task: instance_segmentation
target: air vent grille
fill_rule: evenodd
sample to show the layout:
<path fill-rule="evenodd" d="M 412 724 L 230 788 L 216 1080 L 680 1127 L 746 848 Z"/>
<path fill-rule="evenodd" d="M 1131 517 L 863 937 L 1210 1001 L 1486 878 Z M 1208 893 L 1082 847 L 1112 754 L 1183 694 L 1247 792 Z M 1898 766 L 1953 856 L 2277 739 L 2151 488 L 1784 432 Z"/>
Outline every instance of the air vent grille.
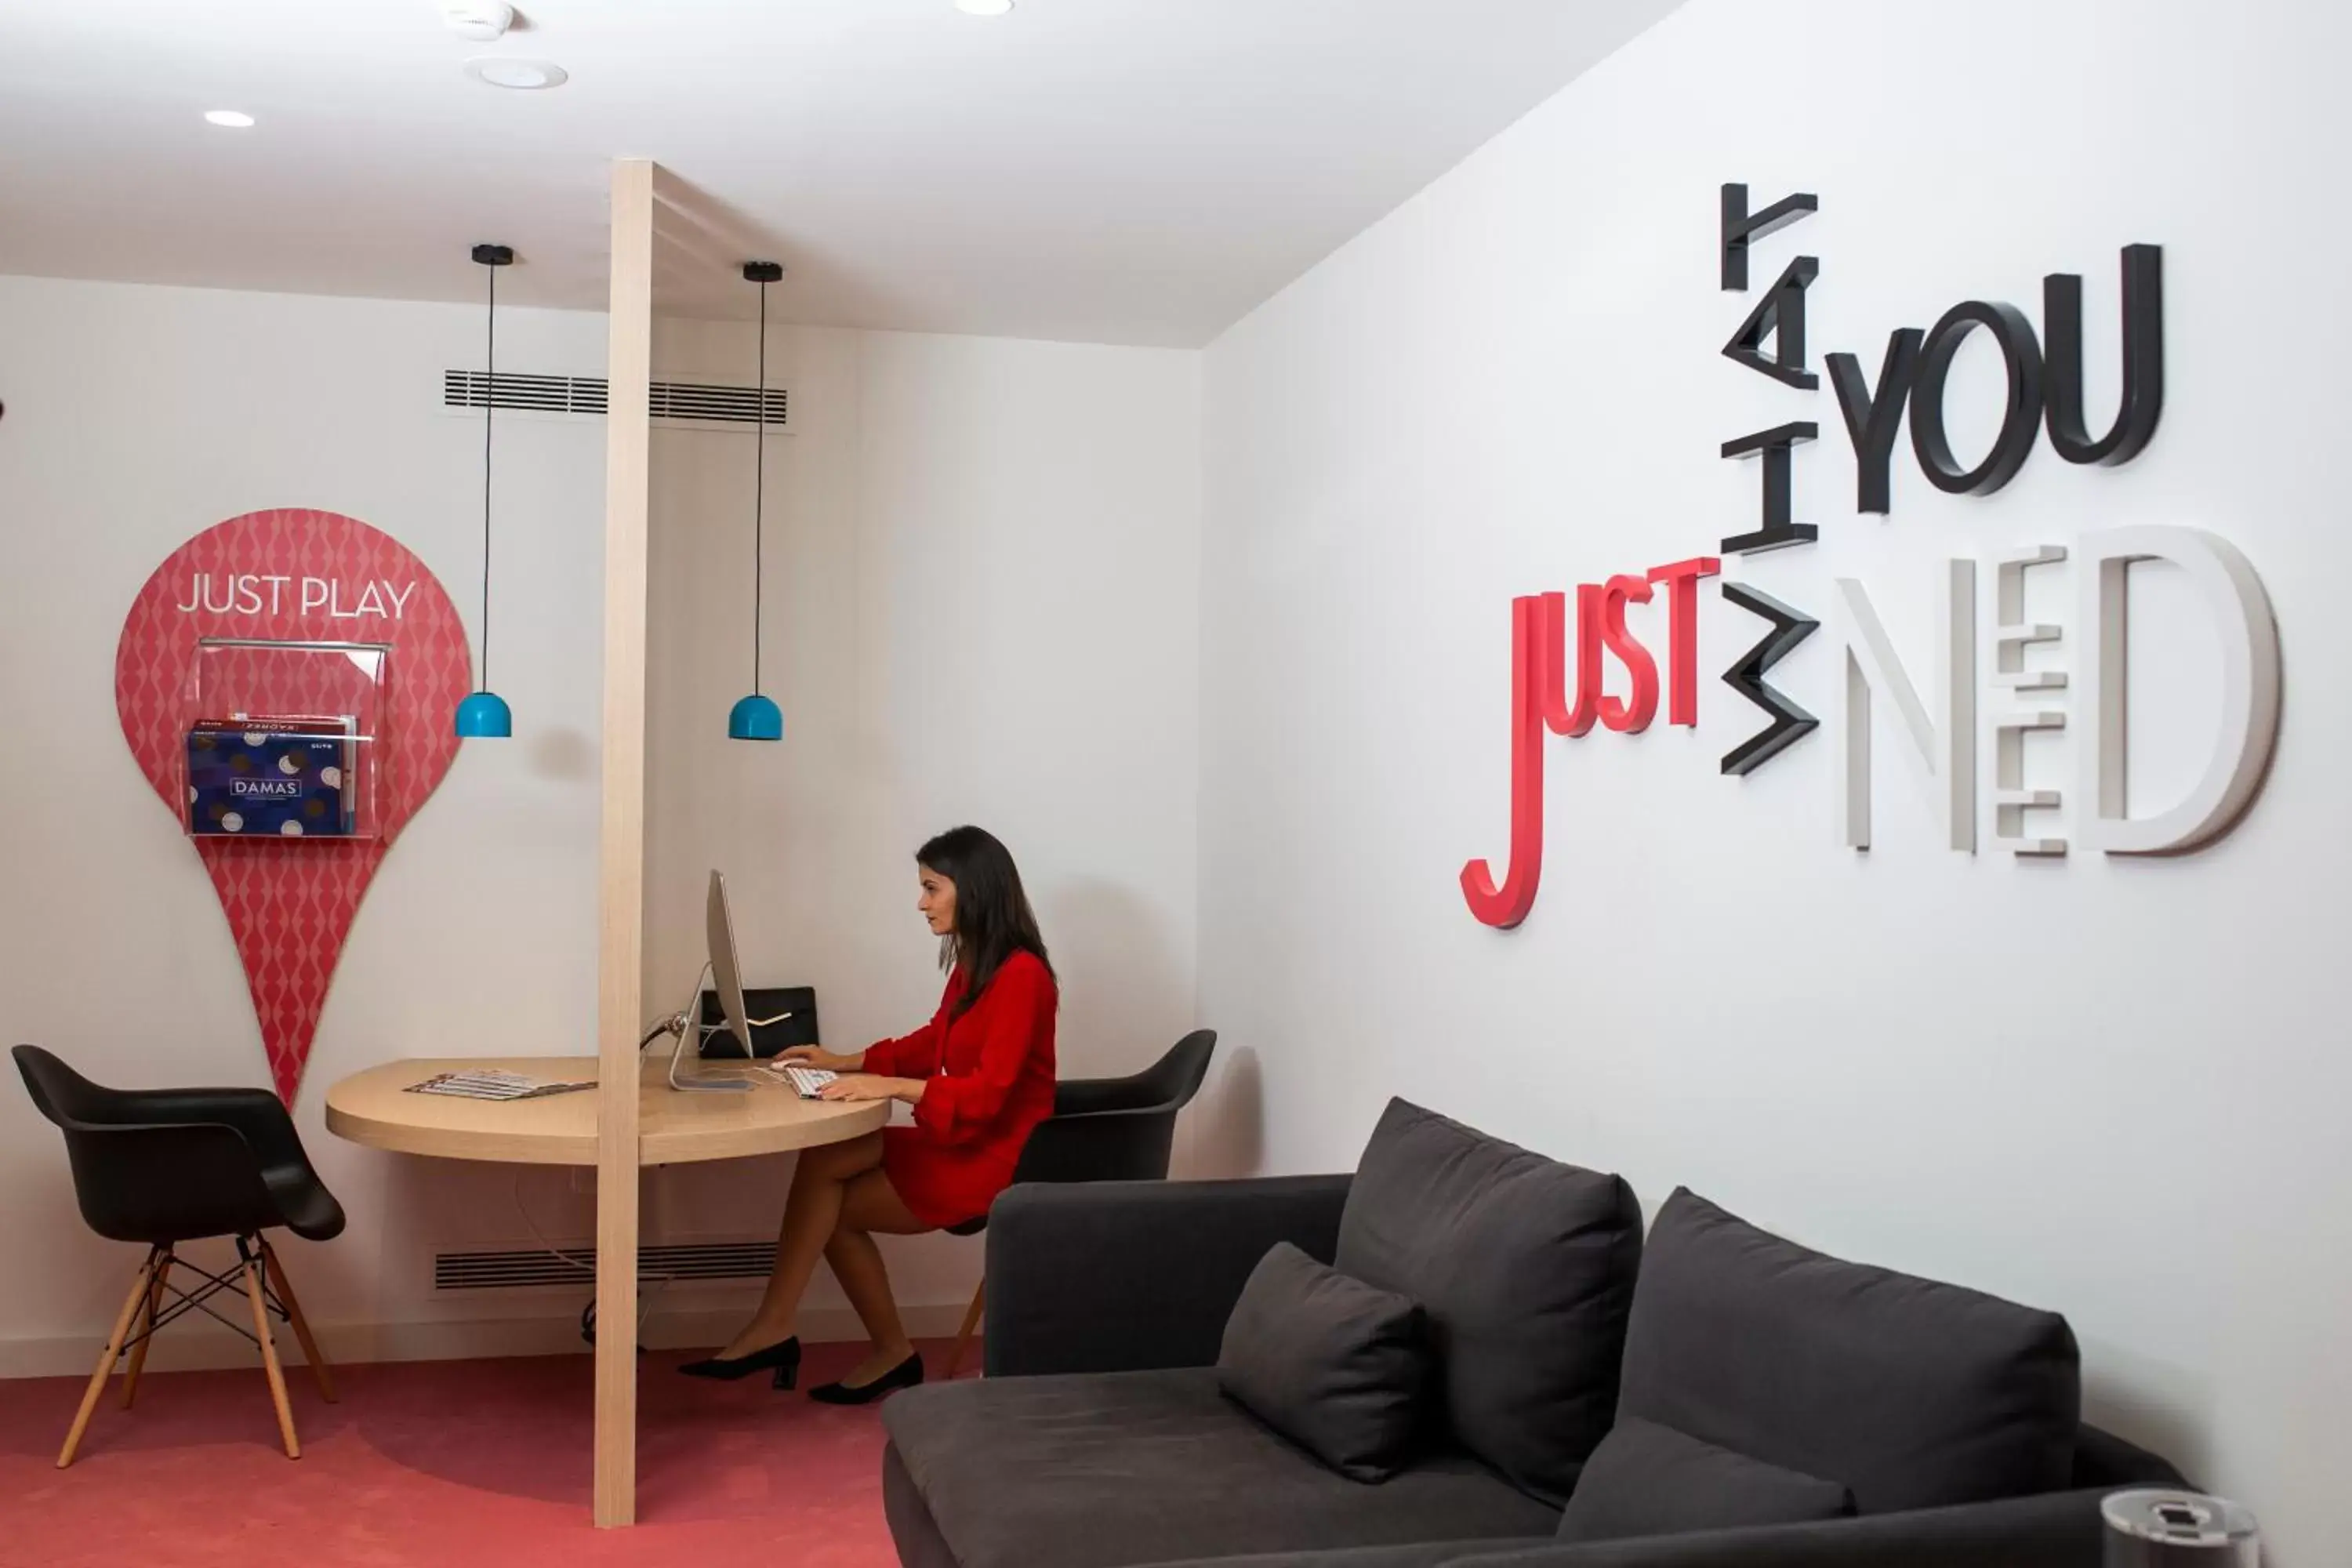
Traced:
<path fill-rule="evenodd" d="M 563 1247 L 562 1258 L 540 1247 L 489 1250 L 436 1253 L 434 1258 L 434 1289 L 438 1292 L 590 1284 L 597 1255 L 593 1246 Z M 763 1279 L 772 1272 L 776 1245 L 772 1240 L 647 1245 L 639 1248 L 639 1273 L 644 1279 L 698 1280 Z"/>
<path fill-rule="evenodd" d="M 494 378 L 484 372 L 445 370 L 442 400 L 445 409 L 463 410 L 485 407 L 535 413 L 604 416 L 608 410 L 607 384 L 604 378 L 499 373 Z M 654 382 L 649 384 L 649 412 L 652 418 L 664 421 L 726 426 L 755 426 L 761 423 L 762 399 L 757 387 L 707 384 Z M 788 389 L 770 386 L 765 392 L 765 425 L 781 428 L 789 424 Z"/>
<path fill-rule="evenodd" d="M 485 373 L 451 370 L 445 372 L 443 401 L 446 408 L 482 408 L 486 404 L 494 408 L 602 416 L 607 411 L 607 382 L 600 378 L 499 373 L 494 377 Z"/>
<path fill-rule="evenodd" d="M 652 417 L 751 425 L 760 423 L 761 401 L 759 388 L 698 384 L 669 384 L 656 382 L 650 385 Z M 780 427 L 787 423 L 788 394 L 784 388 L 767 388 L 765 424 Z"/>

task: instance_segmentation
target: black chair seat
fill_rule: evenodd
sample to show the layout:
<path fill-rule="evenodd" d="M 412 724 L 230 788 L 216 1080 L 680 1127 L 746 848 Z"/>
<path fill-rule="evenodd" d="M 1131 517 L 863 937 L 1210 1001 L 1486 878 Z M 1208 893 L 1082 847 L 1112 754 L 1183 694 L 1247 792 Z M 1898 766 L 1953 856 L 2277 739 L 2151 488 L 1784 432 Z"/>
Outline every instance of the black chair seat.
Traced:
<path fill-rule="evenodd" d="M 1176 1116 L 1196 1093 L 1206 1073 L 1216 1039 L 1214 1031 L 1199 1030 L 1182 1038 L 1149 1069 L 1128 1077 L 1065 1080 L 1056 1084 L 1054 1113 L 1034 1130 L 1017 1164 L 1013 1184 L 1164 1179 L 1169 1169 Z M 950 1235 L 972 1236 L 987 1229 L 986 1214 L 944 1227 Z"/>
<path fill-rule="evenodd" d="M 210 1237 L 250 1235 L 281 1226 L 309 1239 L 324 1240 L 340 1234 L 346 1221 L 342 1208 L 312 1168 L 284 1105 L 268 1091 L 248 1087 L 120 1090 L 95 1084 L 45 1049 L 20 1044 L 11 1053 L 38 1110 L 65 1133 L 81 1213 L 94 1232 L 111 1239 L 165 1246 Z"/>

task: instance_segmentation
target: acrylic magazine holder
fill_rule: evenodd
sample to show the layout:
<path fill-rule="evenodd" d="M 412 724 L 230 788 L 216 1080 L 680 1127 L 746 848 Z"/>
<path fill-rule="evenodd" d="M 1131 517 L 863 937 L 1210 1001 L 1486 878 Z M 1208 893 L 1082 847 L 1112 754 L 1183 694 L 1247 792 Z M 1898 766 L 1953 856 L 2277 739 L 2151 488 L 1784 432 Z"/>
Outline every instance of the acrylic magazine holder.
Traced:
<path fill-rule="evenodd" d="M 385 786 L 383 733 L 392 653 L 387 644 L 315 640 L 206 638 L 198 642 L 183 702 L 183 793 L 185 830 L 194 837 L 341 841 L 375 839 L 383 835 L 377 802 Z"/>

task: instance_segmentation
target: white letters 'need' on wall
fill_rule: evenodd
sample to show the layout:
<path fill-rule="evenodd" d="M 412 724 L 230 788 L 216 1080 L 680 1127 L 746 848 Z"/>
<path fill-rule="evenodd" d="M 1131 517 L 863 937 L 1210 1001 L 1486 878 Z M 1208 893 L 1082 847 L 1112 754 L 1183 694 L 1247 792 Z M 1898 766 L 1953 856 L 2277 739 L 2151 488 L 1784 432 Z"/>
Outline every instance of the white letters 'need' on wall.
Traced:
<path fill-rule="evenodd" d="M 1953 850 L 1974 851 L 1979 805 L 1977 741 L 1979 683 L 2012 705 L 1992 710 L 1994 844 L 2015 853 L 2060 854 L 2072 846 L 2119 854 L 2156 854 L 2193 849 L 2230 828 L 2257 788 L 2275 738 L 2281 690 L 2277 633 L 2266 593 L 2250 564 L 2233 545 L 2200 529 L 2150 526 L 2089 531 L 2071 548 L 2042 545 L 1995 560 L 1991 669 L 1978 668 L 1977 562 L 1959 558 L 1942 563 L 1934 679 L 1924 697 L 1902 664 L 1863 584 L 1848 577 L 1835 580 L 1843 682 L 1837 742 L 1837 816 L 1841 842 L 1861 850 L 1871 845 L 1872 713 L 1883 705 L 1911 771 L 1930 793 L 1944 839 Z M 2126 683 L 2131 563 L 2160 560 L 2179 568 L 2212 624 L 2219 649 L 2221 709 L 2203 763 L 2186 795 L 2166 805 L 2130 800 L 2126 741 L 2133 707 Z M 2021 758 L 2024 733 L 2060 731 L 2074 736 L 2074 784 L 2069 791 L 2025 788 Z M 2023 620 L 2025 573 L 2063 563 L 2074 574 L 2076 617 L 2071 629 Z M 2076 669 L 2026 668 L 2022 650 L 2033 643 L 2068 644 L 2079 657 Z M 2064 811 L 2071 837 L 2026 833 L 2027 816 Z"/>

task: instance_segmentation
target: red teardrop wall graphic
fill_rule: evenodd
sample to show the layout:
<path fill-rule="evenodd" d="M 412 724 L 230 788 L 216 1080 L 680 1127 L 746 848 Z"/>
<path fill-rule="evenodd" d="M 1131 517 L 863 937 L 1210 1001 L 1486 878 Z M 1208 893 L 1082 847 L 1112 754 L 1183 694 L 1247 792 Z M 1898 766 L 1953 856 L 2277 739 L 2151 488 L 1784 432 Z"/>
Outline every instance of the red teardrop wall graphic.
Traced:
<path fill-rule="evenodd" d="M 471 684 L 470 655 L 456 608 L 434 575 L 404 546 L 364 522 L 331 512 L 295 509 L 248 513 L 217 524 L 185 542 L 158 568 L 133 601 L 118 646 L 116 692 L 121 723 L 136 762 L 176 819 L 184 820 L 184 774 L 192 669 L 200 637 L 353 641 L 391 645 L 379 717 L 374 804 L 382 836 L 370 839 L 267 840 L 206 836 L 191 839 L 216 888 L 247 978 L 268 1059 L 279 1097 L 291 1104 L 345 938 L 365 890 L 394 838 L 444 777 L 457 750 L 451 717 Z M 286 655 L 283 712 L 348 712 L 353 666 L 339 659 Z"/>

